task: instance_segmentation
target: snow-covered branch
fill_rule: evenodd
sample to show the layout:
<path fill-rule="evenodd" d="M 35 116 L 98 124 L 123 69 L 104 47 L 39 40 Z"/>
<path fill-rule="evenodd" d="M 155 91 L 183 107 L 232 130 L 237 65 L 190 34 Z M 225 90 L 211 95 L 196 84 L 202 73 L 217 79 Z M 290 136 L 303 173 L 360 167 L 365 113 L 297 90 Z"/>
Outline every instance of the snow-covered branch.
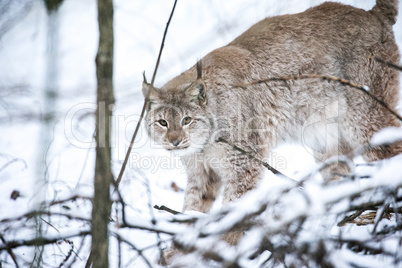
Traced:
<path fill-rule="evenodd" d="M 370 174 L 371 178 L 361 181 L 355 181 L 351 180 L 329 184 L 323 184 L 310 180 L 306 181 L 302 189 L 286 182 L 273 188 L 269 183 L 263 184 L 240 200 L 208 215 L 200 218 L 194 224 L 178 234 L 175 238 L 175 246 L 187 253 L 192 252 L 192 256 L 200 261 L 206 259 L 209 264 L 212 260 L 217 263 L 241 266 L 250 261 L 269 267 L 277 263 L 281 263 L 286 266 L 297 265 L 318 266 L 325 258 L 329 265 L 333 256 L 345 250 L 342 245 L 351 248 L 349 254 L 364 251 L 369 255 L 382 254 L 396 262 L 400 263 L 400 257 L 397 249 L 386 246 L 373 246 L 372 242 L 389 240 L 391 244 L 401 237 L 397 230 L 401 230 L 402 222 L 398 214 L 401 209 L 400 202 L 402 198 L 402 174 L 398 172 L 401 160 L 400 156 L 385 161 L 374 171 Z M 218 239 L 222 234 L 240 229 L 245 232 L 244 236 L 237 247 L 231 247 Z M 361 222 L 355 221 L 358 225 L 370 224 L 363 227 L 349 224 L 345 227 L 337 226 L 341 219 L 357 212 L 358 216 L 348 219 L 352 222 L 361 215 Z M 365 219 L 364 214 L 377 211 L 377 218 Z M 361 233 L 363 228 L 365 234 L 351 239 L 355 232 Z M 260 263 L 262 256 L 268 256 L 264 265 Z M 188 257 L 177 259 L 178 263 L 185 262 Z M 398 221 L 393 222 L 387 219 L 391 217 L 396 217 Z M 348 220 L 343 220 L 341 225 L 347 224 Z M 316 254 L 323 254 L 319 259 Z M 390 214 L 385 218 L 384 213 Z"/>

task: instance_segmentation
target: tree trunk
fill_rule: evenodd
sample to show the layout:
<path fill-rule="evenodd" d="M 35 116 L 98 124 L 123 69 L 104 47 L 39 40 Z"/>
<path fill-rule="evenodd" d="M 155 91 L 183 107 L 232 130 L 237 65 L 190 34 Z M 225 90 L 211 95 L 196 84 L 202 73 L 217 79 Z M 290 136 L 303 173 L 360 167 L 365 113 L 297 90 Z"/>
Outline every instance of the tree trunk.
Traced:
<path fill-rule="evenodd" d="M 99 47 L 96 58 L 97 76 L 97 102 L 96 125 L 96 160 L 94 184 L 95 191 L 93 200 L 92 221 L 92 242 L 91 251 L 93 267 L 109 267 L 108 254 L 108 226 L 111 206 L 110 197 L 110 185 L 113 179 L 111 167 L 111 123 L 112 107 L 114 103 L 113 84 L 113 0 L 98 0 Z"/>
<path fill-rule="evenodd" d="M 44 203 L 46 199 L 46 193 L 48 184 L 47 169 L 47 161 L 46 157 L 54 135 L 54 127 L 56 123 L 58 83 L 58 74 L 59 70 L 58 66 L 59 56 L 58 50 L 59 46 L 59 14 L 58 9 L 64 0 L 44 0 L 45 5 L 47 12 L 47 39 L 46 62 L 46 67 L 45 84 L 43 96 L 43 106 L 41 118 L 41 130 L 38 145 L 38 153 L 36 167 L 36 180 L 33 189 L 35 198 L 33 199 L 34 207 L 37 211 L 41 211 L 45 210 Z M 34 257 L 31 267 L 43 267 L 42 257 L 44 250 L 44 245 L 36 245 L 34 252 Z M 36 215 L 35 219 L 36 223 L 36 238 L 41 239 L 46 231 L 46 225 L 44 225 L 40 216 Z"/>

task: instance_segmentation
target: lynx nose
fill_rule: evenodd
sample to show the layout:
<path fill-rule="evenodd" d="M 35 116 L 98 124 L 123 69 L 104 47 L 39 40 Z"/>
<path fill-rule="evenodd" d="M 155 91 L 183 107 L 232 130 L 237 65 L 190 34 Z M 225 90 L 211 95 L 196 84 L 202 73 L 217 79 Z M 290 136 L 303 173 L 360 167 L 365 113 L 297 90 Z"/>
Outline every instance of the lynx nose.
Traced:
<path fill-rule="evenodd" d="M 180 144 L 180 140 L 178 139 L 172 139 L 171 142 L 174 146 L 178 146 Z"/>

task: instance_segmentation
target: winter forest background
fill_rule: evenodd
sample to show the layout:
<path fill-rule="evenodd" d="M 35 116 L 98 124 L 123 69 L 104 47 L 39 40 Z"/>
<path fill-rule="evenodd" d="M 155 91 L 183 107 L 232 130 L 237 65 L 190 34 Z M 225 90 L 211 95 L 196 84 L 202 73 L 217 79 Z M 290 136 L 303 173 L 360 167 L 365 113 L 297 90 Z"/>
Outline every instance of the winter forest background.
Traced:
<path fill-rule="evenodd" d="M 299 180 L 308 178 L 305 184 L 295 185 L 268 172 L 261 186 L 241 202 L 224 208 L 216 205 L 210 215 L 175 215 L 152 208 L 156 203 L 181 212 L 186 179 L 184 170 L 179 160 L 151 143 L 141 127 L 117 194 L 111 186 L 112 205 L 109 227 L 109 267 L 155 267 L 161 249 L 167 249 L 175 234 L 177 244 L 190 253 L 178 262 L 184 267 L 197 264 L 201 267 L 315 267 L 402 267 L 402 221 L 401 216 L 402 156 L 368 166 L 357 156 L 356 178 L 366 178 L 361 180 L 348 180 L 339 184 L 323 185 L 315 172 L 320 166 L 314 162 L 309 146 L 285 145 L 272 152 L 270 164 L 288 176 Z M 86 267 L 91 249 L 90 223 L 94 190 L 95 154 L 96 68 L 95 59 L 98 49 L 98 27 L 97 0 L 64 0 L 58 8 L 48 12 L 44 0 L 0 0 L 0 267 Z M 143 70 L 151 79 L 164 30 L 174 1 L 163 0 L 140 1 L 114 0 L 114 83 L 115 105 L 103 108 L 112 112 L 112 169 L 115 179 L 118 175 L 141 111 L 143 100 L 141 89 Z M 192 65 L 210 51 L 226 44 L 259 20 L 269 16 L 300 12 L 325 1 L 233 0 L 229 1 L 194 0 L 178 2 L 167 36 L 155 85 L 160 86 Z M 222 233 L 240 227 L 248 229 L 238 248 L 230 248 L 218 239 Z M 401 137 L 402 130 L 398 129 L 377 135 L 379 143 Z M 375 1 L 340 1 L 367 10 L 374 6 Z M 400 15 L 394 29 L 398 45 L 402 48 L 402 19 Z M 360 222 L 345 223 L 358 217 Z M 123 210 L 127 224 L 122 223 Z"/>

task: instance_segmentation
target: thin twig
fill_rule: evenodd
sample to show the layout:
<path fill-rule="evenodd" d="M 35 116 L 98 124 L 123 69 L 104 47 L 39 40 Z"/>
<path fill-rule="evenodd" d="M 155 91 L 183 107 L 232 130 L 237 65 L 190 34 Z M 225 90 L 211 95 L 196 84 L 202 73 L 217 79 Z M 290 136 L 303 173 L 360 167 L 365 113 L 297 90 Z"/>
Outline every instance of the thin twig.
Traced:
<path fill-rule="evenodd" d="M 26 164 L 25 160 L 19 158 L 15 158 L 11 160 L 6 163 L 1 167 L 0 168 L 0 173 L 7 168 L 7 167 L 16 162 L 22 162 L 24 164 L 24 168 L 27 168 L 27 162 Z"/>
<path fill-rule="evenodd" d="M 383 218 L 386 211 L 389 207 L 389 206 L 388 202 L 384 202 L 384 204 L 380 207 L 378 209 L 376 213 L 376 216 L 374 220 L 374 224 L 373 229 L 371 233 L 374 235 L 378 226 L 379 223 Z"/>
<path fill-rule="evenodd" d="M 394 234 L 399 231 L 402 230 L 402 224 L 399 222 L 397 222 L 396 225 L 388 226 L 383 227 L 381 231 L 376 232 L 376 236 L 382 235 L 385 236 L 389 234 Z"/>
<path fill-rule="evenodd" d="M 72 255 L 72 253 L 75 253 L 74 248 L 74 243 L 72 241 L 65 239 L 64 241 L 70 245 L 71 247 L 69 251 L 62 262 L 60 263 L 59 268 L 63 267 L 65 264 L 69 259 Z"/>
<path fill-rule="evenodd" d="M 135 229 L 144 230 L 152 232 L 156 232 L 165 234 L 170 235 L 176 235 L 176 232 L 170 230 L 164 229 L 166 230 L 157 227 L 151 226 L 139 225 L 128 223 L 126 223 L 122 225 L 121 224 L 120 228 L 128 228 Z"/>
<path fill-rule="evenodd" d="M 72 196 L 68 198 L 59 200 L 55 200 L 49 203 L 48 206 L 52 206 L 64 203 L 71 201 L 76 201 L 78 199 L 88 200 L 92 200 L 92 198 L 80 195 L 76 195 Z"/>
<path fill-rule="evenodd" d="M 139 129 L 139 128 L 144 117 L 145 112 L 147 103 L 150 96 L 146 96 L 144 102 L 139 120 L 136 126 L 136 128 L 133 135 L 127 152 L 123 163 L 120 172 L 116 181 L 116 185 L 118 186 L 121 180 L 125 170 L 133 145 L 138 133 Z M 174 13 L 177 2 L 177 0 L 175 0 L 170 16 L 166 25 L 159 52 L 158 58 L 156 64 L 152 78 L 150 86 L 153 87 L 156 75 L 159 65 L 162 52 L 167 34 L 168 29 L 173 15 Z"/>
<path fill-rule="evenodd" d="M 167 34 L 168 29 L 173 15 L 176 7 L 177 1 L 178 0 L 175 0 L 172 10 L 167 23 L 165 29 L 159 52 L 154 72 L 152 78 L 150 86 L 153 87 L 160 61 L 162 53 L 162 52 Z"/>
<path fill-rule="evenodd" d="M 122 221 L 124 225 L 126 222 L 125 212 L 126 204 L 123 199 L 123 198 L 119 189 L 116 181 L 112 181 L 112 183 L 115 189 L 115 193 L 117 193 L 119 200 L 117 200 L 121 203 L 122 207 Z"/>
<path fill-rule="evenodd" d="M 122 262 L 122 250 L 121 243 L 122 245 L 122 240 L 120 236 L 117 236 L 118 246 L 118 267 L 120 268 L 122 265 L 121 266 Z"/>
<path fill-rule="evenodd" d="M 399 71 L 402 71 L 402 66 L 397 65 L 391 62 L 383 60 L 377 57 L 373 57 L 376 61 L 386 65 L 387 66 L 391 68 L 393 68 Z"/>
<path fill-rule="evenodd" d="M 345 216 L 344 219 L 337 224 L 338 226 L 342 226 L 348 222 L 352 221 L 361 215 L 365 210 L 357 210 L 356 212 L 348 216 Z"/>
<path fill-rule="evenodd" d="M 168 212 L 174 215 L 182 214 L 182 213 L 175 210 L 169 208 L 163 205 L 162 206 L 154 205 L 154 207 L 152 208 L 159 210 Z"/>
<path fill-rule="evenodd" d="M 377 210 L 379 205 L 380 206 L 383 205 L 385 200 L 381 200 L 379 201 L 371 202 L 367 202 L 356 205 L 353 205 L 349 207 L 348 211 L 365 210 Z M 399 202 L 402 201 L 402 196 L 398 196 L 400 197 L 395 198 L 395 202 Z M 393 212 L 392 210 L 396 208 L 392 208 L 390 209 L 386 209 L 386 212 Z"/>
<path fill-rule="evenodd" d="M 19 240 L 10 241 L 6 241 L 3 246 L 2 244 L 0 247 L 0 251 L 3 250 L 7 250 L 20 247 L 23 246 L 28 246 L 43 245 L 52 244 L 58 241 L 68 239 L 74 237 L 81 236 L 85 236 L 91 234 L 91 231 L 82 231 L 77 233 L 59 237 L 49 238 L 41 237 L 43 238 L 36 238 L 28 240 L 23 240 L 17 241 Z"/>
<path fill-rule="evenodd" d="M 85 242 L 86 236 L 83 236 L 79 247 L 77 251 L 76 251 L 73 259 L 69 265 L 67 266 L 69 267 L 73 267 L 73 264 L 76 262 L 77 258 L 81 260 L 82 262 L 82 258 L 79 257 L 79 255 L 81 251 L 84 247 L 85 246 Z"/>
<path fill-rule="evenodd" d="M 41 217 L 39 217 L 40 219 L 55 230 L 59 233 L 61 232 L 52 224 Z M 51 215 L 53 214 L 49 214 L 49 218 Z"/>
<path fill-rule="evenodd" d="M 149 184 L 149 181 L 147 176 L 144 176 L 145 181 L 144 182 L 147 192 L 147 193 L 149 212 L 151 216 L 151 223 L 154 225 L 158 224 L 157 223 L 156 218 L 154 212 L 152 208 L 152 199 L 151 192 Z M 157 241 L 157 245 L 159 250 L 160 256 L 160 261 L 161 265 L 165 266 L 168 263 L 166 261 L 163 253 L 162 242 L 159 232 L 156 232 Z"/>
<path fill-rule="evenodd" d="M 75 189 L 76 190 L 77 190 L 81 180 L 84 175 L 85 170 L 88 162 L 90 153 L 94 150 L 92 150 L 89 148 L 88 147 L 87 151 L 82 168 L 76 184 Z M 91 147 L 95 140 L 96 130 L 97 129 L 95 129 L 92 136 Z"/>
<path fill-rule="evenodd" d="M 365 252 L 371 255 L 382 254 L 389 256 L 394 256 L 394 253 L 388 251 L 383 248 L 377 248 L 369 245 L 367 242 L 371 242 L 369 241 L 373 239 L 368 239 L 367 241 L 363 241 L 354 239 L 350 239 L 338 238 L 334 239 L 330 238 L 332 240 L 337 243 L 347 244 L 350 246 L 348 247 L 357 246 L 361 251 L 363 250 L 367 251 Z"/>
<path fill-rule="evenodd" d="M 292 81 L 308 79 L 319 79 L 327 81 L 333 81 L 341 83 L 343 85 L 347 85 L 359 90 L 365 94 L 370 97 L 401 121 L 402 121 L 402 117 L 385 102 L 369 92 L 369 87 L 362 85 L 357 84 L 348 80 L 332 76 L 324 75 L 319 75 L 312 74 L 308 75 L 288 76 L 280 77 L 276 77 L 257 80 L 246 83 L 231 85 L 234 87 L 239 87 L 244 88 L 248 86 L 264 83 L 278 81 Z"/>
<path fill-rule="evenodd" d="M 144 261 L 146 263 L 148 267 L 152 268 L 153 267 L 151 263 L 145 256 L 143 253 L 143 249 L 138 249 L 135 245 L 128 241 L 118 234 L 116 233 L 112 233 L 115 235 L 119 242 L 121 242 L 125 243 L 135 250 L 137 252 L 138 256 L 140 256 Z"/>
<path fill-rule="evenodd" d="M 90 268 L 92 264 L 93 254 L 92 256 L 92 251 L 91 251 L 89 256 L 85 265 L 85 268 Z"/>
<path fill-rule="evenodd" d="M 8 251 L 7 252 L 11 257 L 14 263 L 17 268 L 19 267 L 19 265 L 17 261 L 16 257 L 11 248 L 6 250 Z M 3 236 L 4 235 L 0 234 L 0 238 L 4 244 L 7 244 L 7 242 Z"/>
<path fill-rule="evenodd" d="M 14 218 L 10 218 L 2 219 L 0 222 L 1 223 L 14 222 L 12 221 L 16 222 L 20 221 L 25 218 L 29 219 L 34 217 L 37 216 L 45 215 L 50 216 L 60 216 L 65 217 L 71 220 L 72 219 L 80 221 L 88 222 L 91 220 L 80 216 L 71 215 L 69 214 L 56 212 L 44 211 L 38 211 L 34 210 L 26 213 L 20 216 Z"/>
<path fill-rule="evenodd" d="M 291 178 L 290 178 L 279 171 L 267 163 L 257 158 L 250 153 L 239 147 L 231 142 L 224 139 L 220 137 L 220 138 L 216 141 L 225 143 L 227 144 L 234 148 L 236 150 L 247 156 L 248 158 L 253 160 L 267 168 L 270 171 L 277 175 L 280 175 L 289 180 L 293 182 L 297 182 L 297 183 L 299 182 L 295 180 Z"/>

